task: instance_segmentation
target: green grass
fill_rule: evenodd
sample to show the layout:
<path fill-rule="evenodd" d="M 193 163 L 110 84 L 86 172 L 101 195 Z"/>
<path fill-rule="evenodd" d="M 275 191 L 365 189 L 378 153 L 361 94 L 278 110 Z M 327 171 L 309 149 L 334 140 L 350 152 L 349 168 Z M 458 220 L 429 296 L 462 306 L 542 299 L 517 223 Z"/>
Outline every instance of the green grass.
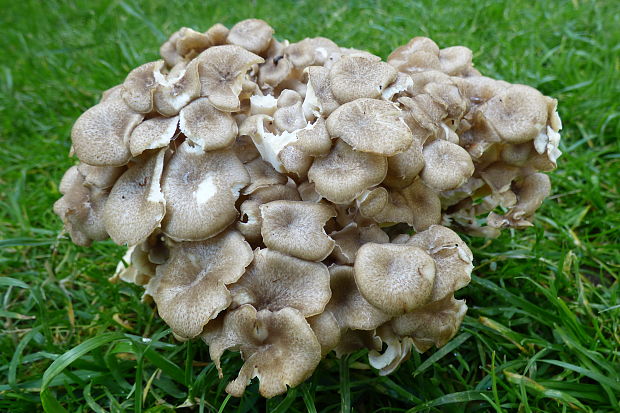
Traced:
<path fill-rule="evenodd" d="M 618 411 L 620 395 L 620 193 L 620 4 L 616 1 L 566 1 L 484 0 L 473 2 L 421 1 L 300 1 L 217 2 L 172 0 L 162 1 L 0 1 L 0 36 L 0 286 L 0 411 L 21 412 L 42 411 L 42 399 L 48 411 L 171 411 L 178 406 L 192 406 L 196 412 L 253 411 L 511 412 Z M 273 400 L 260 399 L 255 382 L 241 399 L 229 398 L 222 389 L 241 363 L 236 353 L 225 356 L 225 380 L 219 380 L 202 342 L 178 344 L 151 308 L 140 303 L 140 288 L 106 281 L 124 251 L 108 241 L 84 249 L 59 236 L 61 223 L 50 207 L 59 196 L 57 185 L 64 171 L 75 161 L 68 157 L 70 127 L 79 114 L 95 103 L 102 91 L 122 81 L 130 68 L 157 58 L 158 45 L 172 32 L 183 25 L 202 30 L 219 21 L 228 24 L 253 16 L 268 20 L 279 36 L 294 41 L 307 36 L 327 36 L 342 45 L 366 49 L 382 56 L 415 35 L 430 35 L 441 47 L 462 44 L 472 48 L 477 68 L 487 75 L 534 86 L 559 100 L 564 127 L 559 169 L 551 174 L 555 192 L 540 210 L 534 229 L 507 232 L 492 242 L 470 238 L 476 265 L 473 283 L 459 293 L 471 307 L 459 334 L 447 347 L 411 357 L 395 374 L 383 378 L 367 368 L 364 352 L 338 360 L 330 355 L 306 383 Z"/>

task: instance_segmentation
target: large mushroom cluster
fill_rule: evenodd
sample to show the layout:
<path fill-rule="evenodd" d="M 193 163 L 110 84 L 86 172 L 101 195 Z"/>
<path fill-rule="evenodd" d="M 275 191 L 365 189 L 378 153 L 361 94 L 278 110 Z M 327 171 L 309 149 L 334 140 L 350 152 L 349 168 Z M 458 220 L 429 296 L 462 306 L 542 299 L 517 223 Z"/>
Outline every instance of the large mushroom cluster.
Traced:
<path fill-rule="evenodd" d="M 421 352 L 444 345 L 456 332 L 468 307 L 453 294 L 469 283 L 473 257 L 469 248 L 452 229 L 492 238 L 504 227 L 525 228 L 551 188 L 546 172 L 557 166 L 560 121 L 555 101 L 532 88 L 484 77 L 472 65 L 472 51 L 460 46 L 441 49 L 432 40 L 418 36 L 392 52 L 386 61 L 366 51 L 340 47 L 327 38 L 307 38 L 296 43 L 275 40 L 272 28 L 263 21 L 250 18 L 229 29 L 218 23 L 203 33 L 182 27 L 160 48 L 161 60 L 144 64 L 130 72 L 123 83 L 105 92 L 100 102 L 80 116 L 72 130 L 72 151 L 81 161 L 66 172 L 60 185 L 61 199 L 53 206 L 76 245 L 109 238 L 130 248 L 115 277 L 145 286 L 145 298 L 154 302 L 160 315 L 179 340 L 203 338 L 221 375 L 220 357 L 227 350 L 240 350 L 244 363 L 236 379 L 228 384 L 226 392 L 239 397 L 254 376 L 259 378 L 261 395 L 271 397 L 309 378 L 323 356 L 334 350 L 338 356 L 363 348 L 369 349 L 369 363 L 383 374 L 391 373 L 414 350 Z"/>

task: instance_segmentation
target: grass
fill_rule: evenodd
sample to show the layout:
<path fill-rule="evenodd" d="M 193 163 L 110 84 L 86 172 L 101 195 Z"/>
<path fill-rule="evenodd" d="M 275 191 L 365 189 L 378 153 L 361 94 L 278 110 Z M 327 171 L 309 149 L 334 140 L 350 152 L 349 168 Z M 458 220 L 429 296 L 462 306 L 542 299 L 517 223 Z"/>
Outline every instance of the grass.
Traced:
<path fill-rule="evenodd" d="M 620 410 L 620 282 L 620 177 L 620 5 L 615 1 L 567 1 L 483 0 L 475 2 L 419 1 L 257 1 L 251 2 L 98 0 L 1 2 L 0 39 L 0 247 L 0 411 L 16 412 L 49 411 L 165 412 L 185 409 L 200 412 L 308 411 L 405 412 L 564 412 L 568 411 L 611 412 Z M 559 99 L 564 126 L 559 169 L 551 174 L 555 194 L 542 206 L 534 228 L 519 232 L 507 231 L 497 240 L 470 239 L 476 262 L 475 278 L 458 296 L 466 298 L 470 309 L 459 335 L 444 348 L 411 357 L 395 374 L 383 378 L 367 368 L 364 352 L 340 359 L 330 355 L 306 383 L 273 400 L 260 399 L 255 382 L 242 399 L 229 398 L 222 389 L 241 363 L 237 354 L 227 353 L 224 380 L 219 380 L 204 345 L 198 342 L 178 344 L 152 309 L 140 303 L 140 289 L 124 284 L 111 284 L 106 280 L 124 251 L 110 242 L 96 243 L 92 248 L 79 248 L 60 234 L 61 222 L 52 214 L 51 205 L 59 196 L 57 185 L 64 170 L 75 161 L 68 157 L 70 127 L 79 114 L 95 103 L 101 91 L 121 82 L 130 68 L 157 58 L 158 45 L 172 32 L 183 25 L 202 30 L 219 21 L 228 25 L 253 15 L 269 21 L 281 39 L 299 40 L 306 36 L 328 36 L 341 45 L 366 49 L 382 56 L 415 35 L 429 35 L 441 46 L 464 44 L 472 48 L 477 67 L 486 75 L 531 85 Z"/>

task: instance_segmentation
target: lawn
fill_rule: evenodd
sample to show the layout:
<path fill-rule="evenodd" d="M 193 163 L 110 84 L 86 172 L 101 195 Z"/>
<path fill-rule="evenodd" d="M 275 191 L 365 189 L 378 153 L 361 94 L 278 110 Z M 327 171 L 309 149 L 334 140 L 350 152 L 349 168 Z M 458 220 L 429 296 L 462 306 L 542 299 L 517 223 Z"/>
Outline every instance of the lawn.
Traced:
<path fill-rule="evenodd" d="M 272 1 L 230 2 L 172 0 L 143 2 L 132 0 L 1 1 L 0 30 L 0 321 L 0 412 L 60 411 L 165 412 L 173 410 L 207 412 L 285 411 L 428 412 L 494 411 L 501 412 L 619 411 L 620 380 L 620 4 L 616 1 L 566 1 L 484 0 L 472 2 L 424 1 Z M 557 99 L 564 126 L 558 170 L 552 172 L 553 194 L 538 212 L 535 227 L 521 231 L 506 231 L 495 241 L 467 238 L 475 257 L 474 279 L 456 298 L 466 298 L 470 310 L 458 335 L 444 348 L 413 355 L 396 373 L 382 378 L 369 368 L 363 351 L 341 359 L 330 354 L 310 379 L 284 396 L 266 400 L 259 397 L 255 382 L 241 399 L 229 398 L 223 389 L 241 363 L 238 354 L 227 353 L 223 380 L 219 380 L 202 341 L 178 344 L 153 310 L 140 302 L 141 288 L 107 281 L 124 251 L 109 240 L 84 249 L 71 244 L 50 206 L 59 197 L 58 184 L 64 170 L 76 161 L 68 157 L 71 125 L 79 115 L 97 101 L 102 91 L 120 83 L 133 67 L 158 58 L 158 45 L 182 25 L 203 31 L 218 21 L 229 26 L 246 17 L 264 18 L 276 29 L 276 37 L 297 41 L 307 36 L 326 36 L 343 46 L 366 49 L 385 58 L 391 50 L 417 35 L 430 36 L 442 47 L 460 44 L 473 49 L 475 66 L 485 75 L 532 86 Z"/>

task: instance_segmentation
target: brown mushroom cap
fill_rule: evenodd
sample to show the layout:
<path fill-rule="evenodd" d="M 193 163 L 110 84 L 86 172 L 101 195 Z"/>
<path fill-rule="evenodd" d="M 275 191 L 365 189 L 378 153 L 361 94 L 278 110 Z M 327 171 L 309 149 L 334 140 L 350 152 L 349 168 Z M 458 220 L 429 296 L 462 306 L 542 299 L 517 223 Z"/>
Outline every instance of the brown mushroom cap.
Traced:
<path fill-rule="evenodd" d="M 364 330 L 371 330 L 388 321 L 391 317 L 369 303 L 360 293 L 356 285 L 353 267 L 344 265 L 333 265 L 329 267 L 330 277 L 330 285 L 332 293 L 332 297 L 327 305 L 326 310 L 333 314 L 341 328 Z"/>
<path fill-rule="evenodd" d="M 306 317 L 321 313 L 332 295 L 329 286 L 329 273 L 326 266 L 319 262 L 310 262 L 268 249 L 255 249 L 254 254 L 254 260 L 246 272 L 231 289 L 233 297 L 233 308 L 249 303 L 259 310 L 266 309 L 274 311 L 287 307 L 296 308 Z"/>
<path fill-rule="evenodd" d="M 121 96 L 129 108 L 135 112 L 142 113 L 148 113 L 152 111 L 153 107 L 153 91 L 157 85 L 156 80 L 156 73 L 159 75 L 164 65 L 163 59 L 158 61 L 146 63 L 133 70 L 129 73 L 122 86 Z"/>
<path fill-rule="evenodd" d="M 132 156 L 137 157 L 146 150 L 163 148 L 169 145 L 170 141 L 174 138 L 179 120 L 178 116 L 173 117 L 157 117 L 148 119 L 139 124 L 132 132 L 129 138 L 129 145 Z"/>
<path fill-rule="evenodd" d="M 200 96 L 205 96 L 209 98 L 211 104 L 221 111 L 230 112 L 238 111 L 240 107 L 239 95 L 241 91 L 243 78 L 252 65 L 265 62 L 262 58 L 236 45 L 213 46 L 201 53 L 196 59 L 201 86 Z"/>
<path fill-rule="evenodd" d="M 428 253 L 435 261 L 436 274 L 430 301 L 432 302 L 440 300 L 469 284 L 473 267 L 473 255 L 471 251 L 462 239 L 452 230 L 443 226 L 437 225 L 433 225 L 426 230 L 415 234 L 407 242 L 408 245 L 413 245 L 422 249 Z"/>
<path fill-rule="evenodd" d="M 341 50 L 334 42 L 329 39 L 321 37 L 317 37 L 315 38 L 306 38 L 301 41 L 289 45 L 284 51 L 285 55 L 295 68 L 300 70 L 306 67 L 314 65 L 321 66 L 326 63 L 330 55 L 337 53 Z"/>
<path fill-rule="evenodd" d="M 422 306 L 430 300 L 435 274 L 435 264 L 432 258 L 420 248 L 414 246 L 398 244 L 383 244 L 367 243 L 358 250 L 354 266 L 356 283 L 361 294 L 369 303 L 388 314 L 395 315 L 406 313 Z"/>
<path fill-rule="evenodd" d="M 156 74 L 157 86 L 154 91 L 153 97 L 154 107 L 158 113 L 168 117 L 177 115 L 181 109 L 191 101 L 199 96 L 200 84 L 196 60 L 187 64 L 181 63 L 170 71 L 165 77 L 158 73 Z"/>
<path fill-rule="evenodd" d="M 324 226 L 329 219 L 336 216 L 334 209 L 328 205 L 311 202 L 278 200 L 260 205 L 260 212 L 262 219 L 261 233 L 265 244 L 268 248 L 282 252 L 289 255 L 310 261 L 323 261 L 332 251 L 336 242 L 325 233 Z"/>
<path fill-rule="evenodd" d="M 413 340 L 416 350 L 421 353 L 429 349 L 433 345 L 440 347 L 446 344 L 456 333 L 465 315 L 467 308 L 465 304 L 465 300 L 456 300 L 452 295 L 440 301 L 433 302 L 423 307 L 403 315 L 392 320 L 391 325 L 394 331 L 398 334 L 404 336 L 410 336 Z"/>
<path fill-rule="evenodd" d="M 260 188 L 251 193 L 248 199 L 243 202 L 240 207 L 240 219 L 235 223 L 236 227 L 246 238 L 250 243 L 262 242 L 261 233 L 262 220 L 259 206 L 265 203 L 277 200 L 283 200 L 300 201 L 300 196 L 297 190 L 290 186 L 278 184 L 276 185 L 271 185 Z"/>
<path fill-rule="evenodd" d="M 471 158 L 465 149 L 455 144 L 442 140 L 438 139 L 425 146 L 423 150 L 424 161 L 425 163 L 420 175 L 425 184 L 440 191 L 455 189 L 463 184 L 474 172 L 475 168 Z"/>
<path fill-rule="evenodd" d="M 388 158 L 388 172 L 384 184 L 392 188 L 397 189 L 403 188 L 410 185 L 424 167 L 425 161 L 423 154 L 423 149 L 420 140 L 414 138 L 410 146 L 404 151 Z"/>
<path fill-rule="evenodd" d="M 69 168 L 65 173 L 61 181 L 59 189 L 63 196 L 54 203 L 53 211 L 61 218 L 66 229 L 69 233 L 73 242 L 78 245 L 87 246 L 94 240 L 103 240 L 109 238 L 102 221 L 103 208 L 108 196 L 108 190 L 95 187 L 88 188 L 84 176 L 80 171 L 80 165 Z"/>
<path fill-rule="evenodd" d="M 237 281 L 253 258 L 252 250 L 241 234 L 235 231 L 231 231 L 205 241 L 195 242 L 184 242 L 172 245 L 169 258 L 164 264 L 157 266 L 156 276 L 147 286 L 147 293 L 151 295 L 157 305 L 159 315 L 173 330 L 176 335 L 186 338 L 192 338 L 201 334 L 205 325 L 222 311 L 227 308 L 231 301 L 231 296 L 226 286 Z"/>
<path fill-rule="evenodd" d="M 547 99 L 536 89 L 523 85 L 511 85 L 492 98 L 479 108 L 480 112 L 502 139 L 509 143 L 516 144 L 534 140 L 547 123 Z"/>
<path fill-rule="evenodd" d="M 302 315 L 294 308 L 286 308 L 273 312 L 266 310 L 258 311 L 249 305 L 244 305 L 237 310 L 227 313 L 219 330 L 207 334 L 204 338 L 209 345 L 210 356 L 215 362 L 221 377 L 220 358 L 226 349 L 240 349 L 245 362 L 236 379 L 228 384 L 226 392 L 239 398 L 253 377 L 258 377 L 260 394 L 264 397 L 270 398 L 287 391 L 287 386 L 294 387 L 298 385 L 311 375 L 321 359 L 321 347 L 312 329 Z"/>
<path fill-rule="evenodd" d="M 487 223 L 494 228 L 511 227 L 521 228 L 533 225 L 531 221 L 535 211 L 539 208 L 543 201 L 551 193 L 551 184 L 548 175 L 541 173 L 537 173 L 526 176 L 522 181 L 518 182 L 514 185 L 514 189 L 517 199 L 517 203 L 503 216 L 497 214 L 493 212 L 487 217 Z"/>
<path fill-rule="evenodd" d="M 85 163 L 96 166 L 119 166 L 127 164 L 131 157 L 128 145 L 129 137 L 132 131 L 143 119 L 143 115 L 136 113 L 129 108 L 121 97 L 121 89 L 116 89 L 108 97 L 82 114 L 74 124 L 71 132 L 72 146 L 78 158 Z"/>
<path fill-rule="evenodd" d="M 161 149 L 156 153 L 145 156 L 120 176 L 114 185 L 106 202 L 103 214 L 103 221 L 106 229 L 113 241 L 118 244 L 135 245 L 145 239 L 158 227 L 164 216 L 166 208 L 166 203 L 160 185 L 164 159 L 165 149 Z"/>
<path fill-rule="evenodd" d="M 307 318 L 307 321 L 311 327 L 321 347 L 321 356 L 323 357 L 335 348 L 339 344 L 341 335 L 341 329 L 333 314 L 329 311 L 325 311 L 317 315 Z"/>
<path fill-rule="evenodd" d="M 83 185 L 87 187 L 93 187 L 101 189 L 107 189 L 112 187 L 118 178 L 126 169 L 126 167 L 93 166 L 83 163 L 77 165 L 78 170 L 84 179 Z M 63 191 L 63 185 L 61 180 L 60 190 Z"/>
<path fill-rule="evenodd" d="M 379 98 L 388 85 L 396 79 L 397 75 L 397 71 L 390 65 L 381 61 L 376 61 L 362 57 L 350 56 L 344 56 L 330 68 L 329 74 L 329 78 L 332 91 L 337 100 L 341 103 L 346 103 L 361 98 Z"/>
<path fill-rule="evenodd" d="M 454 46 L 439 50 L 439 57 L 441 69 L 443 72 L 451 76 L 457 76 L 464 73 L 472 67 L 472 59 L 473 55 L 471 50 L 469 48 L 461 46 Z"/>
<path fill-rule="evenodd" d="M 434 224 L 438 224 L 441 220 L 441 202 L 437 193 L 433 190 L 425 185 L 421 179 L 416 179 L 412 184 L 400 191 L 400 194 L 407 200 L 407 206 L 411 209 L 413 220 L 412 225 L 416 231 L 422 231 Z"/>
<path fill-rule="evenodd" d="M 326 124 L 329 134 L 333 137 L 339 137 L 357 151 L 367 152 L 380 155 L 391 156 L 404 151 L 411 145 L 413 137 L 411 132 L 403 120 L 404 113 L 390 102 L 374 99 L 364 99 L 355 100 L 344 104 L 334 111 L 329 117 Z"/>
<path fill-rule="evenodd" d="M 387 171 L 387 161 L 384 157 L 373 154 L 354 151 L 349 145 L 342 140 L 338 140 L 329 155 L 315 159 L 308 173 L 308 181 L 314 183 L 317 194 L 335 203 L 349 203 L 367 188 L 377 185 L 385 178 Z"/>
<path fill-rule="evenodd" d="M 339 104 L 332 92 L 328 69 L 321 66 L 310 66 L 303 71 L 308 74 L 307 89 L 302 107 L 304 114 L 307 119 L 314 117 L 320 118 L 329 116 L 334 110 L 338 108 Z"/>
<path fill-rule="evenodd" d="M 290 145 L 295 147 L 307 155 L 316 156 L 326 155 L 330 150 L 332 145 L 332 141 L 326 127 L 325 121 L 323 118 L 319 118 L 307 127 L 297 132 L 297 141 L 290 144 Z"/>
<path fill-rule="evenodd" d="M 245 195 L 251 194 L 258 189 L 273 185 L 284 185 L 287 181 L 286 176 L 277 172 L 271 165 L 259 157 L 245 164 L 246 169 L 250 177 L 249 185 L 241 192 Z"/>
<path fill-rule="evenodd" d="M 401 72 L 412 73 L 434 69 L 436 70 L 440 68 L 439 53 L 439 48 L 435 42 L 428 38 L 424 37 L 414 37 L 405 45 L 399 47 L 392 52 L 388 57 L 387 62 Z"/>
<path fill-rule="evenodd" d="M 230 30 L 227 37 L 227 41 L 228 43 L 240 46 L 249 51 L 256 54 L 260 54 L 268 48 L 274 31 L 265 21 L 258 19 L 246 19 L 235 24 Z"/>
<path fill-rule="evenodd" d="M 234 142 L 238 132 L 237 124 L 229 113 L 223 112 L 213 107 L 208 98 L 200 98 L 185 106 L 180 112 L 180 121 L 179 125 L 180 129 L 186 137 L 206 151 L 221 149 L 231 146 Z"/>
<path fill-rule="evenodd" d="M 235 205 L 240 190 L 249 183 L 249 174 L 231 149 L 205 152 L 197 146 L 193 147 L 186 141 L 178 147 L 166 167 L 163 175 L 162 189 L 166 199 L 166 215 L 162 224 L 163 233 L 175 240 L 203 240 L 218 234 L 234 221 L 238 215 Z"/>
<path fill-rule="evenodd" d="M 378 243 L 380 244 L 389 242 L 389 236 L 375 224 L 371 224 L 367 226 L 360 226 L 355 222 L 351 222 L 340 230 L 330 233 L 330 237 L 336 242 L 334 249 L 331 256 L 339 264 L 353 264 L 358 250 L 363 245 L 368 242 Z"/>

